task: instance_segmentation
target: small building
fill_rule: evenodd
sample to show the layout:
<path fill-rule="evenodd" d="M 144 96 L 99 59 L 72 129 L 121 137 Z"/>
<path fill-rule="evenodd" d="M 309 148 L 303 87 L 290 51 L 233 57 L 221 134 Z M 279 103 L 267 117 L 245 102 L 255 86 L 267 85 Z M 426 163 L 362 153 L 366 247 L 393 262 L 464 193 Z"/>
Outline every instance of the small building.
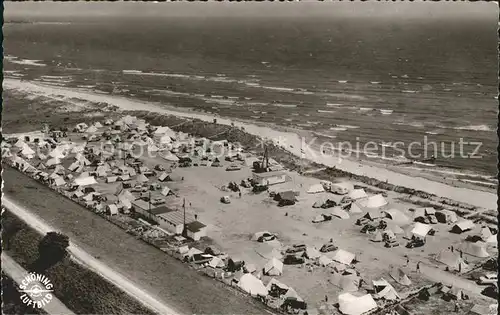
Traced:
<path fill-rule="evenodd" d="M 258 185 L 263 186 L 267 186 L 281 183 L 285 183 L 287 179 L 286 173 L 282 171 L 274 171 L 270 172 L 258 173 L 253 173 L 253 181 Z"/>
<path fill-rule="evenodd" d="M 202 223 L 198 221 L 194 221 L 186 225 L 186 230 L 187 236 L 195 241 L 199 240 L 207 235 L 207 226 Z"/>

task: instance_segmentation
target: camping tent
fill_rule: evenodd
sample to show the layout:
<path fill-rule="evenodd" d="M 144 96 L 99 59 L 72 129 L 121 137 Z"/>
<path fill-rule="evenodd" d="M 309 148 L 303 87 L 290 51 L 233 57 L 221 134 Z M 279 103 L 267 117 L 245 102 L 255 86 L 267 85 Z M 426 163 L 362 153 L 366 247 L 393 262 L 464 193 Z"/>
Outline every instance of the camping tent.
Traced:
<path fill-rule="evenodd" d="M 361 207 L 357 202 L 353 202 L 350 207 L 349 211 L 351 214 L 356 213 L 362 213 L 363 211 Z"/>
<path fill-rule="evenodd" d="M 467 264 L 456 254 L 451 252 L 450 250 L 445 250 L 441 252 L 436 256 L 436 260 L 446 265 L 452 270 L 459 270 L 463 271 L 468 268 Z"/>
<path fill-rule="evenodd" d="M 458 218 L 455 212 L 448 210 L 439 210 L 441 211 L 436 211 L 436 215 L 435 213 L 437 220 L 441 223 L 454 223 L 458 221 Z"/>
<path fill-rule="evenodd" d="M 369 209 L 367 213 L 363 216 L 369 219 L 373 220 L 375 219 L 384 217 L 383 213 L 377 209 Z"/>
<path fill-rule="evenodd" d="M 91 126 L 85 130 L 85 133 L 94 133 L 98 131 L 96 127 L 95 126 Z"/>
<path fill-rule="evenodd" d="M 350 275 L 341 276 L 340 282 L 340 286 L 344 292 L 354 292 L 358 291 L 360 284 L 360 277 L 354 274 L 352 274 Z"/>
<path fill-rule="evenodd" d="M 341 294 L 338 296 L 339 308 L 340 312 L 347 315 L 360 315 L 376 308 L 377 308 L 377 305 L 370 294 L 367 294 L 363 296 L 355 296 L 350 293 L 346 292 Z"/>
<path fill-rule="evenodd" d="M 298 301 L 302 302 L 304 301 L 293 288 L 290 287 L 288 290 L 282 297 L 285 300 L 289 299 Z"/>
<path fill-rule="evenodd" d="M 307 192 L 307 193 L 311 194 L 325 192 L 324 188 L 323 188 L 322 184 L 315 184 L 311 186 L 310 187 Z"/>
<path fill-rule="evenodd" d="M 86 177 L 81 177 L 83 176 L 76 178 L 75 177 L 74 183 L 75 185 L 80 186 L 85 186 L 90 185 L 97 184 L 97 182 L 94 177 L 90 176 Z"/>
<path fill-rule="evenodd" d="M 348 197 L 352 199 L 353 200 L 361 199 L 363 198 L 367 198 L 368 196 L 364 190 L 365 189 L 355 189 L 351 191 L 350 191 L 348 195 Z"/>
<path fill-rule="evenodd" d="M 386 199 L 380 194 L 377 194 L 366 199 L 367 200 L 362 200 L 361 203 L 364 207 L 369 208 L 379 208 L 388 204 L 387 203 Z"/>
<path fill-rule="evenodd" d="M 391 219 L 394 223 L 401 225 L 405 225 L 409 223 L 410 221 L 408 217 L 401 211 L 398 209 L 390 209 L 385 211 L 386 216 Z"/>
<path fill-rule="evenodd" d="M 223 268 L 225 265 L 221 258 L 217 257 L 213 257 L 211 261 L 209 262 L 209 266 L 213 268 Z"/>
<path fill-rule="evenodd" d="M 412 230 L 411 231 L 412 234 L 421 238 L 425 238 L 428 233 L 431 229 L 432 228 L 430 225 L 421 223 L 420 222 L 416 222 Z"/>
<path fill-rule="evenodd" d="M 424 217 L 427 215 L 434 215 L 436 212 L 434 208 L 430 207 L 419 207 L 421 208 L 416 208 L 414 212 L 414 218 L 420 217 Z"/>
<path fill-rule="evenodd" d="M 337 206 L 333 208 L 331 212 L 332 215 L 337 217 L 341 219 L 349 219 L 350 217 L 347 211 L 344 210 L 340 207 Z"/>
<path fill-rule="evenodd" d="M 381 290 L 381 291 L 374 295 L 374 298 L 379 299 L 392 300 L 396 300 L 400 299 L 400 296 L 399 295 L 392 285 L 388 284 Z"/>
<path fill-rule="evenodd" d="M 283 271 L 283 263 L 277 259 L 278 258 L 272 257 L 264 267 L 264 273 L 268 275 L 273 276 L 281 275 Z"/>
<path fill-rule="evenodd" d="M 168 152 L 168 153 L 162 155 L 162 157 L 166 160 L 170 161 L 175 162 L 179 161 L 179 158 L 173 154 Z"/>
<path fill-rule="evenodd" d="M 338 249 L 334 254 L 332 258 L 332 260 L 346 265 L 350 265 L 355 258 L 355 254 L 349 252 L 342 249 Z"/>
<path fill-rule="evenodd" d="M 316 259 L 320 257 L 321 255 L 321 254 L 316 248 L 309 246 L 307 246 L 305 251 L 303 255 L 305 257 L 309 259 Z"/>
<path fill-rule="evenodd" d="M 144 183 L 148 181 L 148 178 L 144 175 L 143 174 L 139 174 L 136 179 L 136 181 L 140 183 Z"/>
<path fill-rule="evenodd" d="M 453 226 L 451 231 L 459 234 L 472 229 L 476 226 L 475 225 L 472 220 L 462 220 L 458 222 Z"/>
<path fill-rule="evenodd" d="M 35 151 L 28 146 L 26 145 L 21 152 L 21 154 L 25 156 L 26 158 L 30 159 L 34 157 L 35 153 Z"/>
<path fill-rule="evenodd" d="M 114 215 L 118 214 L 118 207 L 114 204 L 109 204 L 111 205 L 107 205 L 106 210 L 107 211 L 109 215 Z"/>
<path fill-rule="evenodd" d="M 318 260 L 319 265 L 322 266 L 327 266 L 333 263 L 333 260 L 332 260 L 328 257 L 324 255 L 321 255 Z"/>
<path fill-rule="evenodd" d="M 379 231 L 381 230 L 376 230 L 378 231 L 374 234 L 370 240 L 374 242 L 381 242 L 383 241 L 383 237 L 381 232 Z"/>
<path fill-rule="evenodd" d="M 285 284 L 281 283 L 281 282 L 274 278 L 271 278 L 267 285 L 266 286 L 266 290 L 267 288 L 268 292 L 271 292 L 274 286 L 278 287 L 281 291 L 286 291 L 291 287 L 289 287 Z"/>
<path fill-rule="evenodd" d="M 404 234 L 404 230 L 398 225 L 394 224 L 388 224 L 388 229 L 389 227 L 391 231 L 392 230 L 393 233 L 397 235 L 398 234 Z"/>
<path fill-rule="evenodd" d="M 172 190 L 167 186 L 164 186 L 162 189 L 161 193 L 163 196 L 167 196 L 173 194 Z"/>
<path fill-rule="evenodd" d="M 402 285 L 407 286 L 411 285 L 412 282 L 411 281 L 404 271 L 400 268 L 392 267 L 390 271 L 390 276 L 398 283 Z"/>
<path fill-rule="evenodd" d="M 266 296 L 268 293 L 268 291 L 261 281 L 251 274 L 250 273 L 246 273 L 239 279 L 239 283 L 238 284 L 241 289 L 246 292 L 252 295 L 253 296 Z"/>
<path fill-rule="evenodd" d="M 46 163 L 46 165 L 47 167 L 55 165 L 62 163 L 61 162 L 59 158 L 53 158 L 49 159 Z"/>
<path fill-rule="evenodd" d="M 58 187 L 66 184 L 66 183 L 64 179 L 65 178 L 59 177 L 58 177 L 54 179 L 54 185 Z"/>
<path fill-rule="evenodd" d="M 470 242 L 463 242 L 459 248 L 462 252 L 472 256 L 481 258 L 485 258 L 490 256 L 488 252 L 486 250 L 486 243 L 484 242 L 479 241 L 474 243 Z"/>

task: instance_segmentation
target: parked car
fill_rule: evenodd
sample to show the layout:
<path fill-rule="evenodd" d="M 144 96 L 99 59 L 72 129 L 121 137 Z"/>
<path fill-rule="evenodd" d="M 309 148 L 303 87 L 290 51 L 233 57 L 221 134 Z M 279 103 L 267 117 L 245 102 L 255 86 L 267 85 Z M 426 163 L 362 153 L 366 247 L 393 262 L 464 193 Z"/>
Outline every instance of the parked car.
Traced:
<path fill-rule="evenodd" d="M 158 164 L 159 165 L 155 165 L 154 169 L 158 171 L 165 171 L 165 169 L 162 165 Z"/>
<path fill-rule="evenodd" d="M 497 273 L 487 273 L 479 278 L 477 282 L 477 284 L 482 285 L 492 284 L 497 283 L 498 279 L 498 277 Z"/>
<path fill-rule="evenodd" d="M 395 241 L 386 241 L 384 246 L 387 248 L 399 247 L 397 246 L 401 245 L 397 242 Z"/>
<path fill-rule="evenodd" d="M 366 224 L 361 230 L 361 233 L 365 233 L 366 235 L 366 233 L 375 232 L 377 228 L 376 226 L 370 224 Z"/>
<path fill-rule="evenodd" d="M 338 249 L 339 248 L 332 243 L 326 243 L 328 244 L 324 244 L 320 249 L 321 250 L 319 251 L 324 253 L 334 251 Z"/>
<path fill-rule="evenodd" d="M 302 264 L 305 262 L 304 258 L 295 256 L 296 255 L 287 255 L 284 259 L 283 263 L 287 265 Z"/>
<path fill-rule="evenodd" d="M 306 250 L 306 245 L 304 244 L 296 244 L 286 249 L 286 253 L 292 254 L 295 253 L 301 252 Z"/>
<path fill-rule="evenodd" d="M 421 247 L 425 245 L 425 241 L 422 239 L 418 238 L 414 238 L 409 242 L 407 243 L 406 248 L 414 248 Z"/>

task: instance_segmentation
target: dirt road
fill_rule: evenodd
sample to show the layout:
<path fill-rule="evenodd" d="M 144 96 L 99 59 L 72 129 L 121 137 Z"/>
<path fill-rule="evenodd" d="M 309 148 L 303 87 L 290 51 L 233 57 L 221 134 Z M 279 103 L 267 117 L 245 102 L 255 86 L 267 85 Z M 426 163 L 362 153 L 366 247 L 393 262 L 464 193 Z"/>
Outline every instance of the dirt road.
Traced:
<path fill-rule="evenodd" d="M 20 286 L 23 280 L 28 273 L 27 271 L 18 264 L 10 257 L 3 253 L 1 255 L 2 266 L 2 270 Z M 74 313 L 65 306 L 60 300 L 53 296 L 52 300 L 48 303 L 43 306 L 43 308 L 48 314 L 53 315 L 74 315 Z"/>
<path fill-rule="evenodd" d="M 82 264 L 122 290 L 152 310 L 160 314 L 170 314 L 168 315 L 180 314 L 176 310 L 160 301 L 122 275 L 118 273 L 87 253 L 70 242 L 70 246 L 68 247 L 68 251 L 73 258 Z M 33 228 L 43 234 L 52 231 L 57 231 L 57 229 L 52 228 L 28 210 L 4 196 L 1 201 L 5 207 Z"/>

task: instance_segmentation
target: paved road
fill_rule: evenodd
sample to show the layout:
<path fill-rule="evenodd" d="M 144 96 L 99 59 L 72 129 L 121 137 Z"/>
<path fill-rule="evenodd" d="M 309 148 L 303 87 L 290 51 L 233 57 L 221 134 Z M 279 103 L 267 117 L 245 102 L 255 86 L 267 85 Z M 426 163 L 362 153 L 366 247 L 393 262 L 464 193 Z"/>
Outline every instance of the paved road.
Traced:
<path fill-rule="evenodd" d="M 18 264 L 10 257 L 3 253 L 1 255 L 2 266 L 2 270 L 20 286 L 23 280 L 28 273 L 27 271 Z M 74 315 L 74 313 L 70 310 L 58 299 L 53 295 L 53 297 L 51 301 L 43 306 L 43 308 L 48 314 L 53 315 Z"/>
<path fill-rule="evenodd" d="M 180 313 L 153 296 L 122 275 L 112 269 L 70 242 L 68 250 L 73 259 L 81 263 L 89 269 L 93 271 L 131 296 L 155 312 L 162 314 L 175 315 Z M 17 204 L 4 195 L 2 202 L 5 207 L 33 228 L 43 234 L 48 232 L 57 230 L 48 225 L 41 219 L 32 213 L 27 209 Z"/>

